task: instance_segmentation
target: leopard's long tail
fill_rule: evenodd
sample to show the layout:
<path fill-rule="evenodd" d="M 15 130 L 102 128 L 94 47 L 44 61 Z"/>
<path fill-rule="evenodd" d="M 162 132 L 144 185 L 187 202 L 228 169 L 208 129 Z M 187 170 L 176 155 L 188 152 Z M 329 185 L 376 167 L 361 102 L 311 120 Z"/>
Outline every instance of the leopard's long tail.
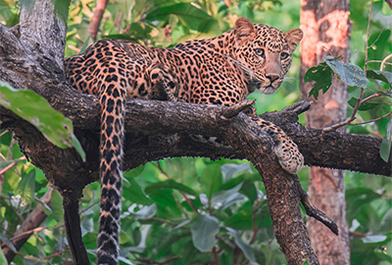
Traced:
<path fill-rule="evenodd" d="M 100 146 L 101 160 L 100 166 L 101 186 L 100 213 L 97 246 L 97 264 L 102 265 L 118 265 L 119 241 L 121 203 L 122 173 L 122 155 L 123 151 L 122 147 L 124 122 L 124 106 L 125 90 L 120 87 L 118 83 L 114 82 L 112 83 L 106 83 L 102 84 L 100 99 L 101 107 L 101 142 Z"/>

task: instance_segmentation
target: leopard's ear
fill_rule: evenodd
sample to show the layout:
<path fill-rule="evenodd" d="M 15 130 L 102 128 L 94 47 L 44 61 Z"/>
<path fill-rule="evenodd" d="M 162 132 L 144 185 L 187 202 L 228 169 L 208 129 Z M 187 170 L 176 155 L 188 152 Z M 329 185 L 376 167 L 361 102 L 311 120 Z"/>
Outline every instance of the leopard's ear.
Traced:
<path fill-rule="evenodd" d="M 250 21 L 245 18 L 240 18 L 236 20 L 235 25 L 235 31 L 236 39 L 241 42 L 245 41 L 249 39 L 254 38 L 255 34 L 256 34 L 256 30 L 254 26 Z"/>
<path fill-rule="evenodd" d="M 302 40 L 303 36 L 303 32 L 301 29 L 297 28 L 298 29 L 293 29 L 284 34 L 286 40 L 288 44 L 290 52 L 294 52 L 299 42 Z"/>

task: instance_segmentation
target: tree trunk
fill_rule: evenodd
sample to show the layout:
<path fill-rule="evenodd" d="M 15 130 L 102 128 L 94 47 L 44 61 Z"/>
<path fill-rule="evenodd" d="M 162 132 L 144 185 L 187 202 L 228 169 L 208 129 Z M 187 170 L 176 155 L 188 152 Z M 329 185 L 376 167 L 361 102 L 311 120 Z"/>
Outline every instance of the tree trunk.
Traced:
<path fill-rule="evenodd" d="M 350 54 L 349 45 L 350 24 L 349 17 L 349 0 L 302 0 L 301 24 L 305 37 L 301 44 L 301 90 L 303 97 L 307 96 L 312 87 L 311 83 L 303 83 L 303 77 L 308 69 L 323 61 L 325 55 L 337 56 L 342 55 L 345 62 L 349 61 Z M 350 264 L 350 257 L 348 231 L 345 218 L 345 196 L 344 171 L 315 167 L 311 167 L 310 172 L 309 193 L 310 199 L 315 206 L 323 211 L 337 223 L 340 233 L 338 237 L 318 224 L 316 220 L 310 219 L 308 227 L 313 248 L 321 264 Z M 347 95 L 347 86 L 341 81 L 334 77 L 331 88 L 324 95 L 320 95 L 306 115 L 307 119 L 307 126 L 320 129 L 346 119 Z"/>

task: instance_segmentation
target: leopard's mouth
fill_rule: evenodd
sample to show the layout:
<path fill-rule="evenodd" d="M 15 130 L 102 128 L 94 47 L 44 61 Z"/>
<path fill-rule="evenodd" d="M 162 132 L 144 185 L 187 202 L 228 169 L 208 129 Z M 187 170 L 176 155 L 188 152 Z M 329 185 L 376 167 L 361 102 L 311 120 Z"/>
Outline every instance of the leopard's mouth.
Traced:
<path fill-rule="evenodd" d="M 256 79 L 251 79 L 248 85 L 248 89 L 250 93 L 254 92 L 257 88 L 261 93 L 266 94 L 272 94 L 276 92 L 279 87 L 281 83 L 278 79 L 277 81 L 271 83 L 269 79 L 262 80 Z"/>
<path fill-rule="evenodd" d="M 264 94 L 272 94 L 276 92 L 278 88 L 278 87 L 275 88 L 274 86 L 270 85 L 268 86 L 261 86 L 259 89 L 260 92 Z"/>

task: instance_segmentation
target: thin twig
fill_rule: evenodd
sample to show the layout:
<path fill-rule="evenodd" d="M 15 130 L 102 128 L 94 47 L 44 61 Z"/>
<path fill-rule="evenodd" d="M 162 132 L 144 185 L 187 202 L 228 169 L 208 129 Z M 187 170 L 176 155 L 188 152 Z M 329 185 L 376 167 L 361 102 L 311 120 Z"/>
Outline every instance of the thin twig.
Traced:
<path fill-rule="evenodd" d="M 380 38 L 385 29 L 384 29 L 380 32 L 379 33 L 377 37 L 373 42 L 368 48 L 369 49 L 373 47 Z M 369 39 L 369 36 L 368 37 Z"/>
<path fill-rule="evenodd" d="M 17 164 L 14 162 L 10 164 L 4 168 L 0 170 L 0 175 L 2 175 L 3 174 Z"/>
<path fill-rule="evenodd" d="M 216 235 L 215 238 L 221 241 L 231 248 L 233 251 L 238 247 L 234 244 L 229 240 L 224 237 Z"/>
<path fill-rule="evenodd" d="M 89 209 L 93 207 L 99 203 L 99 200 L 97 200 L 97 201 L 85 208 L 78 213 L 81 214 L 88 210 Z"/>
<path fill-rule="evenodd" d="M 197 209 L 189 198 L 182 192 L 180 192 L 183 197 L 194 211 L 199 215 L 200 215 L 199 211 Z M 161 166 L 159 161 L 158 160 L 157 165 L 158 169 L 162 172 L 161 173 L 165 175 L 167 179 L 170 179 L 169 175 L 165 172 L 164 171 Z"/>
<path fill-rule="evenodd" d="M 259 203 L 263 200 L 259 199 L 258 199 L 253 203 L 252 218 L 252 230 L 253 230 L 252 234 L 250 238 L 250 244 L 252 244 L 256 238 L 257 233 L 258 229 L 258 227 L 256 225 L 257 212 Z"/>
<path fill-rule="evenodd" d="M 58 257 L 65 253 L 69 251 L 68 249 L 65 249 L 61 251 L 50 255 L 43 258 L 44 260 L 48 260 L 55 257 Z"/>
<path fill-rule="evenodd" d="M 386 65 L 392 65 L 392 63 L 381 60 L 371 60 L 367 62 L 370 63 L 383 63 L 384 61 L 384 68 L 385 66 Z M 386 57 L 392 56 L 392 54 L 391 54 Z"/>
<path fill-rule="evenodd" d="M 217 251 L 217 247 L 215 245 L 212 250 L 212 253 L 214 257 L 215 265 L 220 265 L 220 263 L 218 255 L 216 249 Z"/>
<path fill-rule="evenodd" d="M 24 156 L 18 159 L 14 162 L 13 162 L 4 168 L 2 169 L 0 169 L 0 175 L 4 174 L 7 171 L 11 168 L 17 164 L 15 163 L 17 163 L 26 159 L 26 157 Z"/>
<path fill-rule="evenodd" d="M 374 94 L 366 98 L 361 101 L 361 104 L 373 98 L 384 96 L 383 95 L 379 93 L 375 93 L 377 94 Z"/>
<path fill-rule="evenodd" d="M 382 61 L 380 68 L 380 71 L 382 71 L 385 66 L 385 64 L 392 64 L 385 61 L 390 60 L 388 59 L 392 58 L 392 54 L 389 54 L 389 55 L 385 57 Z"/>
<path fill-rule="evenodd" d="M 355 232 L 356 231 L 351 231 L 348 233 L 352 236 L 358 237 L 362 238 L 367 236 L 367 234 Z"/>
<path fill-rule="evenodd" d="M 374 119 L 368 121 L 356 123 L 351 123 L 348 125 L 361 125 L 366 124 L 377 121 L 381 119 L 385 118 L 391 115 L 392 115 L 392 111 L 384 115 Z"/>
<path fill-rule="evenodd" d="M 144 219 L 146 220 L 155 221 L 167 224 L 174 227 L 178 226 L 178 224 L 177 223 L 173 223 L 169 221 L 168 221 L 165 219 L 163 219 L 155 217 L 150 217 L 152 218 Z M 182 227 L 180 228 L 186 229 L 188 228 Z"/>
<path fill-rule="evenodd" d="M 31 235 L 32 233 L 42 231 L 42 230 L 52 228 L 50 227 L 40 227 L 33 229 L 22 233 L 9 239 L 11 241 L 15 241 L 26 236 L 27 235 Z"/>

